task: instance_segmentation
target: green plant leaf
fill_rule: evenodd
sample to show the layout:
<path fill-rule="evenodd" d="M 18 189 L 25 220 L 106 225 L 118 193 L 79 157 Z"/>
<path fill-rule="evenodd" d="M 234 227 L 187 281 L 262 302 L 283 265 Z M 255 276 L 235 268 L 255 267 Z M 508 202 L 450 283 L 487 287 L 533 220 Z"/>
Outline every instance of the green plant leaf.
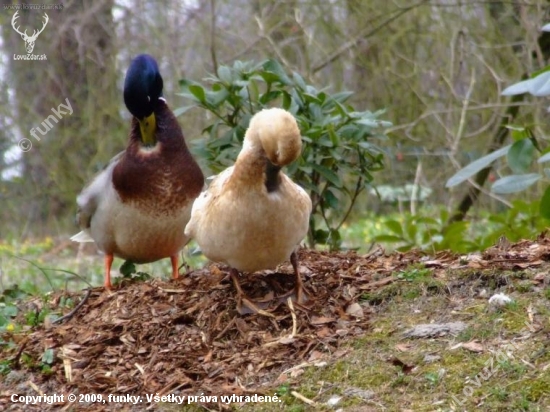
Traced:
<path fill-rule="evenodd" d="M 446 183 L 446 187 L 449 188 L 457 185 L 467 180 L 481 170 L 489 166 L 493 162 L 497 159 L 507 154 L 512 145 L 508 145 L 487 155 L 471 163 L 453 175 Z"/>
<path fill-rule="evenodd" d="M 520 128 L 522 129 L 513 128 L 515 129 L 511 129 L 511 133 L 510 134 L 512 138 L 513 141 L 516 142 L 530 137 L 530 130 L 526 128 Z"/>
<path fill-rule="evenodd" d="M 275 75 L 275 81 L 279 81 L 285 85 L 291 85 L 292 83 L 291 79 L 288 76 L 279 62 L 275 60 L 270 59 L 264 63 L 263 68 L 268 72 L 270 72 Z M 263 72 L 262 75 L 263 77 Z"/>
<path fill-rule="evenodd" d="M 44 351 L 41 360 L 41 362 L 45 364 L 52 365 L 54 362 L 55 356 L 54 349 L 49 348 Z"/>
<path fill-rule="evenodd" d="M 527 129 L 523 126 L 511 124 L 508 124 L 504 126 L 505 128 L 510 130 L 513 131 L 517 131 L 522 132 L 526 130 Z"/>
<path fill-rule="evenodd" d="M 18 311 L 17 307 L 12 305 L 7 305 L 1 308 L 2 314 L 6 316 L 7 317 L 14 317 L 17 315 Z"/>
<path fill-rule="evenodd" d="M 235 129 L 230 129 L 222 136 L 216 139 L 211 140 L 208 144 L 209 149 L 214 149 L 229 146 L 234 139 L 234 135 Z"/>
<path fill-rule="evenodd" d="M 334 209 L 338 208 L 339 204 L 338 198 L 333 194 L 331 190 L 326 190 L 324 193 L 324 199 L 330 208 Z"/>
<path fill-rule="evenodd" d="M 410 240 L 414 242 L 415 240 L 418 229 L 417 228 L 417 222 L 411 219 L 412 220 L 407 221 L 405 225 L 408 238 Z"/>
<path fill-rule="evenodd" d="M 546 219 L 550 219 L 550 186 L 548 187 L 547 187 L 540 201 L 539 212 L 540 210 L 540 215 Z"/>
<path fill-rule="evenodd" d="M 500 194 L 504 194 L 515 193 L 526 189 L 533 184 L 539 180 L 542 176 L 537 173 L 530 173 L 532 174 L 513 175 L 502 178 L 494 182 L 491 189 L 494 193 Z"/>
<path fill-rule="evenodd" d="M 227 66 L 219 66 L 218 69 L 218 76 L 220 80 L 228 84 L 230 84 L 231 83 L 233 79 L 231 73 L 231 69 Z"/>
<path fill-rule="evenodd" d="M 364 119 L 357 120 L 356 123 L 368 126 L 374 128 L 379 127 L 381 122 L 375 119 L 363 118 Z"/>
<path fill-rule="evenodd" d="M 550 95 L 550 71 L 546 71 L 537 75 L 536 77 L 518 82 L 504 89 L 502 93 L 500 93 L 504 96 L 508 96 L 529 93 L 535 96 L 546 96 Z"/>
<path fill-rule="evenodd" d="M 182 90 L 188 90 L 188 88 L 190 85 L 194 85 L 199 84 L 195 82 L 187 79 L 180 79 L 178 83 Z"/>
<path fill-rule="evenodd" d="M 388 235 L 378 235 L 373 238 L 373 241 L 378 242 L 394 243 L 403 242 L 403 238 L 398 236 Z"/>
<path fill-rule="evenodd" d="M 501 95 L 505 96 L 509 96 L 527 93 L 531 90 L 533 79 L 528 79 L 516 83 L 511 85 L 507 87 L 502 91 Z"/>
<path fill-rule="evenodd" d="M 527 138 L 523 138 L 523 139 L 516 141 L 511 147 L 507 154 L 508 164 L 512 170 L 516 174 L 521 174 L 526 172 L 531 164 L 533 159 L 535 148 L 531 139 Z"/>
<path fill-rule="evenodd" d="M 189 106 L 184 106 L 174 109 L 173 112 L 176 117 L 178 117 L 185 113 L 189 110 L 198 106 L 193 105 L 187 105 Z"/>
<path fill-rule="evenodd" d="M 355 92 L 348 91 L 344 91 L 342 92 L 336 93 L 331 96 L 335 101 L 339 103 L 343 103 L 349 99 L 354 93 Z"/>
<path fill-rule="evenodd" d="M 213 92 L 209 91 L 205 93 L 205 98 L 207 103 L 213 107 L 216 108 L 222 103 L 229 97 L 229 93 L 227 89 L 221 89 L 221 90 Z"/>
<path fill-rule="evenodd" d="M 550 152 L 549 152 L 545 154 L 538 159 L 538 163 L 542 163 L 550 161 Z"/>
<path fill-rule="evenodd" d="M 336 173 L 329 169 L 321 165 L 315 164 L 311 164 L 312 168 L 318 172 L 322 177 L 334 185 L 338 188 L 342 187 L 342 182 L 340 178 Z"/>
<path fill-rule="evenodd" d="M 384 221 L 385 226 L 391 231 L 396 234 L 400 236 L 402 240 L 404 234 L 402 224 L 399 222 L 395 220 L 389 220 L 385 222 Z"/>
<path fill-rule="evenodd" d="M 307 86 L 302 76 L 299 74 L 295 72 L 293 72 L 292 75 L 293 75 L 293 79 L 297 86 L 298 86 L 303 89 L 306 89 L 307 87 Z"/>
<path fill-rule="evenodd" d="M 125 277 L 131 277 L 132 274 L 136 273 L 136 268 L 135 264 L 130 261 L 126 260 L 121 266 L 119 270 L 121 274 Z"/>
<path fill-rule="evenodd" d="M 532 83 L 530 93 L 534 96 L 543 97 L 541 96 L 546 96 L 550 95 L 550 72 L 547 71 L 540 74 L 533 79 L 532 78 Z"/>
<path fill-rule="evenodd" d="M 277 90 L 273 91 L 271 91 L 267 93 L 262 94 L 259 99 L 259 102 L 263 105 L 265 105 L 272 101 L 277 99 L 281 95 L 281 91 Z"/>
<path fill-rule="evenodd" d="M 201 103 L 206 103 L 206 98 L 205 91 L 203 87 L 199 85 L 194 84 L 188 86 L 189 92 Z"/>

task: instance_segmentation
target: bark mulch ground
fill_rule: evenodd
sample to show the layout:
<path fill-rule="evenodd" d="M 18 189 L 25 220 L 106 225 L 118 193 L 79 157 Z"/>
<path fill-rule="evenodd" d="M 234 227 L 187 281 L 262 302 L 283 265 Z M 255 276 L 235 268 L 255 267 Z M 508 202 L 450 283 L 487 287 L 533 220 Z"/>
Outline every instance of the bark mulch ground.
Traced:
<path fill-rule="evenodd" d="M 400 280 L 397 273 L 418 264 L 433 270 L 433 276 L 443 278 L 448 268 L 482 269 L 488 267 L 513 270 L 539 265 L 550 258 L 550 239 L 542 236 L 535 241 L 525 241 L 513 245 L 501 244 L 481 254 L 466 257 L 444 252 L 429 257 L 419 252 L 384 254 L 381 249 L 364 256 L 351 252 L 327 252 L 299 250 L 300 269 L 309 300 L 303 305 L 273 298 L 293 287 L 292 269 L 289 262 L 274 271 L 242 276 L 241 284 L 250 297 L 271 299 L 270 315 L 239 315 L 236 310 L 236 293 L 229 277 L 229 268 L 215 265 L 183 275 L 178 280 L 165 282 L 157 279 L 123 283 L 110 292 L 97 288 L 90 290 L 87 299 L 73 316 L 58 324 L 48 319 L 41 325 L 19 333 L 7 333 L 0 338 L 13 343 L 0 357 L 11 360 L 11 373 L 0 377 L 0 410 L 32 409 L 10 402 L 10 395 L 68 394 L 187 395 L 271 394 L 295 369 L 345 356 L 347 342 L 353 337 L 364 335 L 369 330 L 369 317 L 376 315 L 360 296 Z M 45 303 L 37 299 L 32 305 L 48 305 L 60 315 L 70 312 L 71 308 L 58 312 L 60 299 L 69 296 L 77 303 L 86 293 L 72 294 L 58 291 Z M 50 373 L 41 372 L 42 356 L 50 348 L 54 355 Z M 42 404 L 35 410 L 76 408 L 66 401 L 49 406 Z M 78 406 L 91 410 L 105 410 L 108 406 L 91 403 Z M 153 403 L 134 410 L 159 407 Z M 122 408 L 133 408 L 125 403 Z"/>

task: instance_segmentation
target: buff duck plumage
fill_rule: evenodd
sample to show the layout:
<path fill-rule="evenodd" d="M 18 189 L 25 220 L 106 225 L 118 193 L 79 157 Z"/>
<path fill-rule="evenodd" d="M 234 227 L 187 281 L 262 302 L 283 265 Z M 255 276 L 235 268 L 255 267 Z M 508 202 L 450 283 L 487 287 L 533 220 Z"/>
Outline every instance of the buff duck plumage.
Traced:
<path fill-rule="evenodd" d="M 239 302 L 244 295 L 238 281 L 239 272 L 252 272 L 273 268 L 290 258 L 296 279 L 296 297 L 299 302 L 304 300 L 303 286 L 298 269 L 298 261 L 295 249 L 307 234 L 312 204 L 309 195 L 281 171 L 282 167 L 295 161 L 301 153 L 301 136 L 296 120 L 290 113 L 282 109 L 274 108 L 263 110 L 253 116 L 245 135 L 242 149 L 234 165 L 215 177 L 208 189 L 197 198 L 193 206 L 190 220 L 185 229 L 186 235 L 195 239 L 205 256 L 213 261 L 225 263 L 231 267 L 231 277 L 239 295 Z M 247 297 L 244 303 L 255 312 L 259 309 Z"/>
<path fill-rule="evenodd" d="M 188 149 L 181 128 L 162 95 L 163 81 L 154 57 L 143 54 L 132 60 L 126 75 L 124 89 L 124 103 L 133 116 L 127 149 L 113 158 L 107 167 L 88 184 L 77 197 L 78 212 L 77 221 L 82 231 L 71 238 L 76 242 L 93 241 L 105 255 L 105 288 L 111 288 L 110 272 L 114 256 L 138 263 L 146 263 L 170 257 L 172 265 L 172 278 L 178 278 L 178 253 L 189 240 L 183 229 L 189 220 L 193 202 L 202 190 L 204 182 L 203 174 Z"/>

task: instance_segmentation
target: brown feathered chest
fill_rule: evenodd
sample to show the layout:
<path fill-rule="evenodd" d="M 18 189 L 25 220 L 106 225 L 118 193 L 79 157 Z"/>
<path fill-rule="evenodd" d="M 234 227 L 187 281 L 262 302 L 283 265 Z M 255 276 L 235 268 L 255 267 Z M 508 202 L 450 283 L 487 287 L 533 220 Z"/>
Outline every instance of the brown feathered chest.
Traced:
<path fill-rule="evenodd" d="M 139 123 L 136 119 L 132 119 L 129 145 L 113 172 L 113 184 L 123 203 L 128 203 L 150 214 L 168 214 L 177 213 L 181 208 L 189 205 L 200 193 L 203 187 L 204 177 L 199 167 L 191 155 L 186 145 L 182 131 L 175 117 L 165 103 L 161 101 L 155 112 L 157 127 L 155 137 L 157 141 L 155 147 L 146 147 L 141 143 Z"/>

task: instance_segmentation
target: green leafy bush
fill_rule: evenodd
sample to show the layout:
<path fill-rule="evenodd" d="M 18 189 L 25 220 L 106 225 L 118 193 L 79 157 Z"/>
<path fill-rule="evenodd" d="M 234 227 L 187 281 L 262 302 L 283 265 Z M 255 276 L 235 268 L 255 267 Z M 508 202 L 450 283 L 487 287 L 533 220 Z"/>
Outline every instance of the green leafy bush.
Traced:
<path fill-rule="evenodd" d="M 508 167 L 513 174 L 502 177 L 496 180 L 491 187 L 491 191 L 497 194 L 509 194 L 524 191 L 538 181 L 546 176 L 546 178 L 550 177 L 550 168 L 544 168 L 544 175 L 537 172 L 531 172 L 532 165 L 538 154 L 540 156 L 537 161 L 540 164 L 550 161 L 550 147 L 542 151 L 537 140 L 534 136 L 530 128 L 511 125 L 507 127 L 512 131 L 511 135 L 514 142 L 491 153 L 471 163 L 453 175 L 446 183 L 446 187 L 453 187 L 471 178 L 477 173 L 483 169 L 490 166 L 497 159 L 505 157 Z M 550 186 L 545 192 L 542 199 L 540 212 L 545 218 L 550 218 Z"/>
<path fill-rule="evenodd" d="M 492 192 L 499 194 L 507 194 L 520 192 L 525 190 L 541 179 L 550 179 L 550 168 L 543 168 L 543 173 L 530 171 L 533 161 L 538 157 L 537 162 L 541 164 L 550 162 L 550 147 L 541 148 L 538 141 L 529 127 L 509 125 L 508 127 L 512 132 L 513 143 L 492 152 L 461 169 L 447 181 L 446 187 L 452 187 L 467 180 L 483 169 L 490 166 L 494 161 L 505 156 L 508 166 L 513 174 L 502 177 L 494 182 L 491 188 Z M 534 96 L 542 97 L 550 95 L 550 65 L 532 74 L 531 78 L 519 82 L 509 86 L 501 93 L 505 96 L 510 96 L 528 93 Z M 540 201 L 540 214 L 550 220 L 550 185 L 548 185 Z M 546 24 L 542 30 L 550 33 L 550 24 Z"/>
<path fill-rule="evenodd" d="M 382 216 L 370 216 L 354 224 L 352 228 L 346 227 L 346 240 L 352 247 L 355 243 L 366 244 L 365 240 L 377 242 L 389 249 L 404 251 L 417 248 L 429 252 L 448 250 L 459 253 L 466 253 L 484 250 L 493 245 L 503 236 L 512 242 L 535 237 L 546 229 L 547 222 L 539 213 L 539 201 L 527 202 L 520 200 L 512 201 L 512 207 L 501 213 L 495 214 L 484 212 L 473 220 L 465 220 L 448 224 L 449 213 L 446 209 L 436 210 L 430 209 L 422 210 L 414 216 L 409 213 L 398 213 Z M 362 232 L 358 234 L 358 227 L 362 228 Z"/>
<path fill-rule="evenodd" d="M 209 168 L 216 173 L 233 164 L 241 148 L 243 139 L 251 117 L 265 107 L 278 106 L 290 111 L 295 117 L 300 128 L 304 144 L 301 158 L 287 168 L 287 173 L 310 194 L 313 204 L 313 208 L 308 236 L 308 245 L 324 244 L 336 250 L 341 246 L 340 228 L 347 218 L 360 192 L 369 186 L 373 178 L 371 173 L 383 169 L 384 152 L 374 142 L 385 137 L 379 130 L 391 124 L 377 119 L 382 112 L 356 111 L 347 101 L 353 93 L 345 92 L 331 94 L 306 83 L 298 73 L 287 73 L 276 60 L 268 60 L 258 64 L 237 61 L 231 66 L 219 66 L 217 75 L 205 78 L 206 86 L 185 79 L 180 81 L 183 96 L 191 100 L 194 104 L 174 110 L 177 116 L 194 107 L 201 107 L 213 115 L 213 122 L 204 129 L 206 137 L 198 141 L 195 152 L 199 158 L 205 159 Z"/>

